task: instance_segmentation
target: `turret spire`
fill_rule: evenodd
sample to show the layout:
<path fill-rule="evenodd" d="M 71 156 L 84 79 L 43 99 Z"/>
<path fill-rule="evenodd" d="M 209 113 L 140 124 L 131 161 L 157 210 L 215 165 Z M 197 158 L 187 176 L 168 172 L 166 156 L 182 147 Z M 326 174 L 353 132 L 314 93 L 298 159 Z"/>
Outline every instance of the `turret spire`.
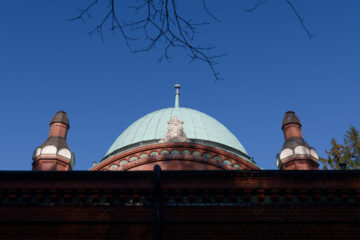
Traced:
<path fill-rule="evenodd" d="M 180 94 L 179 90 L 181 86 L 179 85 L 181 84 L 175 84 L 176 93 L 175 94 L 175 108 L 179 108 L 179 98 Z"/>
<path fill-rule="evenodd" d="M 36 148 L 34 152 L 33 159 L 33 170 L 44 171 L 67 171 L 72 170 L 75 162 L 74 154 L 70 152 L 66 139 L 67 135 L 67 132 L 70 127 L 69 121 L 67 115 L 64 111 L 58 111 L 54 116 L 50 122 L 50 126 L 49 135 L 48 139 L 40 146 Z"/>
<path fill-rule="evenodd" d="M 318 163 L 318 156 L 314 148 L 310 147 L 305 141 L 302 137 L 301 126 L 302 126 L 300 121 L 293 111 L 287 111 L 283 119 L 282 124 L 282 128 L 284 135 L 285 141 L 281 151 L 277 156 L 276 162 L 279 169 L 284 170 L 317 170 L 319 165 Z"/>

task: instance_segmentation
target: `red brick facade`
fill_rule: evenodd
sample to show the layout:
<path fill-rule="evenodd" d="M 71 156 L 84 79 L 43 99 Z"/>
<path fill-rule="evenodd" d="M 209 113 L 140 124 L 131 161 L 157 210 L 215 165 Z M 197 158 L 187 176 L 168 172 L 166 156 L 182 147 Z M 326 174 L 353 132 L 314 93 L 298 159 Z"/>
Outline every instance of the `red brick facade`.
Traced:
<path fill-rule="evenodd" d="M 300 121 L 293 111 L 286 112 L 282 126 L 286 142 L 276 160 L 280 170 L 275 171 L 261 170 L 250 157 L 220 143 L 196 144 L 192 142 L 172 142 L 158 143 L 158 141 L 135 143 L 116 150 L 88 171 L 59 171 L 72 169 L 74 158 L 66 142 L 66 134 L 70 126 L 66 113 L 60 110 L 50 122 L 49 138 L 35 150 L 33 157 L 33 170 L 42 170 L 30 172 L 0 172 L 0 239 L 7 239 L 200 239 L 360 239 L 360 171 L 311 171 L 319 168 L 317 152 L 302 139 Z"/>
<path fill-rule="evenodd" d="M 360 239 L 360 207 L 360 173 L 356 171 L 268 171 L 189 171 L 95 172 L 0 172 L 0 239 L 161 239 Z"/>

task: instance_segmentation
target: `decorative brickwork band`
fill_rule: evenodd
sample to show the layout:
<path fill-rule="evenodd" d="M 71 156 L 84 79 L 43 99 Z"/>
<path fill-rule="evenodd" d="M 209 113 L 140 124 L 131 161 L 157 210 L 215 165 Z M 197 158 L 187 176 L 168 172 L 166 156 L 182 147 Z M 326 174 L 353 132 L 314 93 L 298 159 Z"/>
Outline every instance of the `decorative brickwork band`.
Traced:
<path fill-rule="evenodd" d="M 182 142 L 171 142 L 167 143 L 162 143 L 139 147 L 121 153 L 102 161 L 90 169 L 92 171 L 104 171 L 102 170 L 121 171 L 152 170 L 156 164 L 160 165 L 163 170 L 258 170 L 259 168 L 252 162 L 223 150 L 198 144 Z"/>

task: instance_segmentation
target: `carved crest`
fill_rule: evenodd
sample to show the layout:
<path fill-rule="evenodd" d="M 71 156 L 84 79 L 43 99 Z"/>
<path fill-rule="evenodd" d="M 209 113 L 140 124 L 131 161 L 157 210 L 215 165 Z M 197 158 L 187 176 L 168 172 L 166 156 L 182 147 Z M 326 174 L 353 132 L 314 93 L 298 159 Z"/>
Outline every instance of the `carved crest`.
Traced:
<path fill-rule="evenodd" d="M 165 136 L 164 139 L 160 140 L 159 143 L 172 142 L 190 142 L 185 133 L 183 130 L 183 124 L 184 122 L 179 120 L 177 117 L 173 117 L 168 123 L 168 131 Z"/>

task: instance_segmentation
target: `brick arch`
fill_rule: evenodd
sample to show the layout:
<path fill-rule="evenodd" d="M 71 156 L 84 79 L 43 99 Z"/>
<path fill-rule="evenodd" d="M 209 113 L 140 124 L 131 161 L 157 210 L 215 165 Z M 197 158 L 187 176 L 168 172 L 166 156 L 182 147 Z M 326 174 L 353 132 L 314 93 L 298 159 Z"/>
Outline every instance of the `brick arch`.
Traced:
<path fill-rule="evenodd" d="M 109 170 L 111 165 L 118 164 L 121 160 L 126 159 L 128 163 L 113 170 L 123 171 L 140 170 L 152 170 L 152 167 L 157 163 L 161 166 L 163 170 L 235 170 L 234 164 L 240 165 L 242 170 L 259 170 L 259 168 L 254 164 L 238 156 L 220 149 L 199 144 L 189 143 L 161 143 L 135 148 L 118 154 L 102 161 L 98 164 L 90 169 L 92 171 Z M 131 162 L 128 160 L 133 156 L 137 156 L 138 160 Z M 140 155 L 145 153 L 149 155 L 149 157 L 140 159 Z M 172 155 L 171 152 L 176 149 L 181 154 Z M 159 156 L 150 156 L 150 152 L 158 152 Z M 200 156 L 195 156 L 191 154 L 195 151 L 200 152 Z M 161 155 L 162 150 L 167 150 L 170 154 Z M 185 155 L 181 153 L 185 150 L 189 151 L 191 155 Z M 216 156 L 221 157 L 221 162 L 212 159 Z M 231 165 L 224 164 L 224 160 L 228 160 L 233 164 Z M 205 154 L 210 154 L 211 158 L 210 159 L 203 156 Z"/>

